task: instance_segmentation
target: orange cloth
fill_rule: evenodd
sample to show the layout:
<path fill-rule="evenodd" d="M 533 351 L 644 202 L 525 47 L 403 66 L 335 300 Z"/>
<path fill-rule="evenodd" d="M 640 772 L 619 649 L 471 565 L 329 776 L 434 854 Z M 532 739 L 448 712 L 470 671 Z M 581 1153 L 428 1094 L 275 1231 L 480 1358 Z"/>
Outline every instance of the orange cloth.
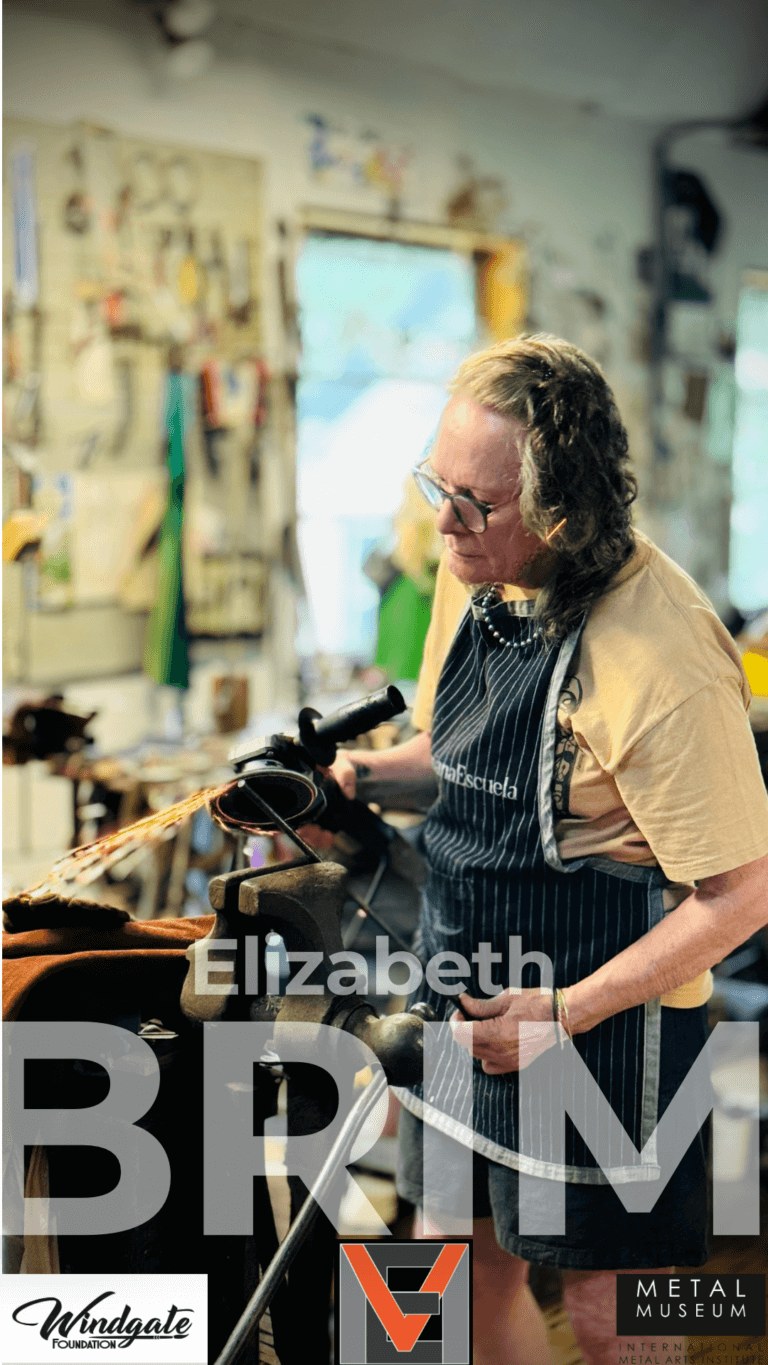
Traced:
<path fill-rule="evenodd" d="M 3 1018 L 9 1020 L 18 1018 L 30 995 L 55 974 L 67 969 L 91 969 L 97 974 L 100 988 L 116 989 L 135 980 L 137 968 L 156 978 L 159 987 L 162 975 L 179 976 L 179 988 L 187 970 L 186 947 L 210 932 L 215 916 L 153 921 L 129 921 L 108 929 L 82 925 L 3 934 Z"/>
<path fill-rule="evenodd" d="M 164 1000 L 177 1010 L 180 990 L 187 970 L 186 948 L 211 930 L 215 916 L 144 921 L 116 921 L 112 926 L 97 922 L 104 907 L 94 906 L 94 922 L 3 933 L 3 1019 L 14 1020 L 21 1015 L 45 1018 L 56 996 L 45 988 L 60 985 L 62 974 L 68 970 L 67 993 L 82 1001 L 85 1017 L 94 997 L 119 999 L 127 989 L 139 989 L 144 998 L 151 997 L 157 1014 L 162 1014 Z M 58 1237 L 39 1234 L 28 1226 L 22 1239 L 14 1239 L 21 1254 L 19 1273 L 59 1273 Z M 48 1160 L 46 1148 L 34 1147 L 25 1179 L 18 1171 L 28 1197 L 48 1194 Z M 51 906 L 40 905 L 41 919 Z"/>

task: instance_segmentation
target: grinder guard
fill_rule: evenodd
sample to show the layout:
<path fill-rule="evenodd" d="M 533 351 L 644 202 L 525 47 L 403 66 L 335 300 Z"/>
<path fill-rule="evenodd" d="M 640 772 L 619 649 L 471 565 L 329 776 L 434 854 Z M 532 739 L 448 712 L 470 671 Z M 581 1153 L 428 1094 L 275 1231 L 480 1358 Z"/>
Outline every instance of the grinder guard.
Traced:
<path fill-rule="evenodd" d="M 233 751 L 229 758 L 240 780 L 212 803 L 212 812 L 220 823 L 230 829 L 269 832 L 280 826 L 253 799 L 253 795 L 267 803 L 278 817 L 293 828 L 313 821 L 334 832 L 345 830 L 373 852 L 383 853 L 392 837 L 391 829 L 362 802 L 345 798 L 336 784 L 324 771 L 335 761 L 338 743 L 364 733 L 405 710 L 405 701 L 397 688 L 389 686 L 324 718 L 309 707 L 299 713 L 299 739 L 279 733 L 262 740 L 246 742 Z"/>

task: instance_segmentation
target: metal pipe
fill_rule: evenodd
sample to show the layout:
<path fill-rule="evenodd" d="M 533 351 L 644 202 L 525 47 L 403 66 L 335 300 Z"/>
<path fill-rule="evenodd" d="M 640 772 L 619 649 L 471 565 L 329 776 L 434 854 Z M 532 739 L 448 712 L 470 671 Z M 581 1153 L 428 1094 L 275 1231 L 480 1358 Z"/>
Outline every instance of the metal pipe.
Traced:
<path fill-rule="evenodd" d="M 262 815 L 266 814 L 275 823 L 279 830 L 288 836 L 303 852 L 311 862 L 320 862 L 324 861 L 317 851 L 310 847 L 284 819 L 264 800 L 249 788 L 246 778 L 241 778 L 237 784 L 238 789 L 242 791 L 246 798 L 259 809 Z"/>
<path fill-rule="evenodd" d="M 357 937 L 364 921 L 370 914 L 370 904 L 373 899 L 388 866 L 388 857 L 386 851 L 382 856 L 364 899 L 365 905 L 369 908 L 365 909 L 361 906 L 351 920 L 343 937 L 343 946 L 346 948 L 350 947 Z"/>
<path fill-rule="evenodd" d="M 344 1165 L 357 1137 L 369 1115 L 387 1091 L 386 1077 L 382 1071 L 365 1089 L 345 1121 L 307 1197 L 275 1256 L 270 1263 L 214 1365 L 234 1365 L 268 1307 L 320 1211 L 319 1199 L 323 1197 L 340 1166 Z"/>
<path fill-rule="evenodd" d="M 248 800 L 259 808 L 262 813 L 272 818 L 280 829 L 294 841 L 313 863 L 326 861 L 300 837 L 277 813 L 269 804 L 248 787 L 246 779 L 241 779 L 238 785 L 243 791 Z M 410 952 L 408 944 L 394 931 L 385 924 L 370 908 L 371 890 L 368 894 L 368 900 L 364 900 L 348 889 L 347 894 L 358 906 L 365 916 L 369 916 L 403 951 Z M 386 855 L 382 858 L 372 883 L 372 890 L 374 895 L 388 863 Z M 272 870 L 280 871 L 283 867 L 277 866 Z"/>
<path fill-rule="evenodd" d="M 347 888 L 346 895 L 358 905 L 359 911 L 363 916 L 370 917 L 401 950 L 414 956 L 413 951 L 401 936 L 384 922 L 376 913 L 371 910 L 368 902 L 359 897 Z M 343 946 L 349 946 L 346 941 Z"/>

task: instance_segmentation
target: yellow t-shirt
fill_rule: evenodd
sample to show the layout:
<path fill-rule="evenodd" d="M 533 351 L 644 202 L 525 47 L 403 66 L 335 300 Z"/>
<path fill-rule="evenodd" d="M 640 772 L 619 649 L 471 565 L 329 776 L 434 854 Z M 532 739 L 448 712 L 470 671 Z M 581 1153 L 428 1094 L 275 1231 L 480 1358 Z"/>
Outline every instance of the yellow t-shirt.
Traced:
<path fill-rule="evenodd" d="M 591 610 L 558 706 L 554 786 L 555 832 L 561 860 L 600 854 L 622 862 L 661 867 L 672 884 L 665 894 L 670 909 L 689 893 L 694 882 L 748 863 L 768 852 L 768 800 L 747 715 L 751 696 L 736 645 L 694 581 L 639 532 L 634 555 Z M 429 731 L 438 678 L 467 600 L 467 588 L 450 574 L 442 561 L 438 572 L 435 599 L 413 713 L 416 728 Z M 686 1008 L 705 1002 L 712 990 L 709 971 L 661 998 L 663 1004 Z M 509 586 L 506 599 L 520 601 L 521 612 L 532 610 L 534 594 Z"/>

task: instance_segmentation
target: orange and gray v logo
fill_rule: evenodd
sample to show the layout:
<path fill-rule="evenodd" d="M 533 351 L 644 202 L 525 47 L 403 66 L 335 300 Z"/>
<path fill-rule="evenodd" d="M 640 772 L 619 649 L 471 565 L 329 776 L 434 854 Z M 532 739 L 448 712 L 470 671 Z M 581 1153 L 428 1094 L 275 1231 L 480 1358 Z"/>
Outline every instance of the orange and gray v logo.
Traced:
<path fill-rule="evenodd" d="M 411 1351 L 431 1316 L 431 1311 L 403 1313 L 363 1244 L 345 1246 L 344 1251 L 369 1301 L 396 1348 L 401 1353 Z M 466 1250 L 466 1244 L 446 1244 L 423 1282 L 419 1295 L 432 1293 L 442 1296 Z"/>
<path fill-rule="evenodd" d="M 340 1243 L 337 1303 L 337 1358 L 340 1365 L 386 1365 L 390 1362 L 469 1362 L 470 1249 L 467 1241 L 398 1243 L 388 1241 Z"/>

